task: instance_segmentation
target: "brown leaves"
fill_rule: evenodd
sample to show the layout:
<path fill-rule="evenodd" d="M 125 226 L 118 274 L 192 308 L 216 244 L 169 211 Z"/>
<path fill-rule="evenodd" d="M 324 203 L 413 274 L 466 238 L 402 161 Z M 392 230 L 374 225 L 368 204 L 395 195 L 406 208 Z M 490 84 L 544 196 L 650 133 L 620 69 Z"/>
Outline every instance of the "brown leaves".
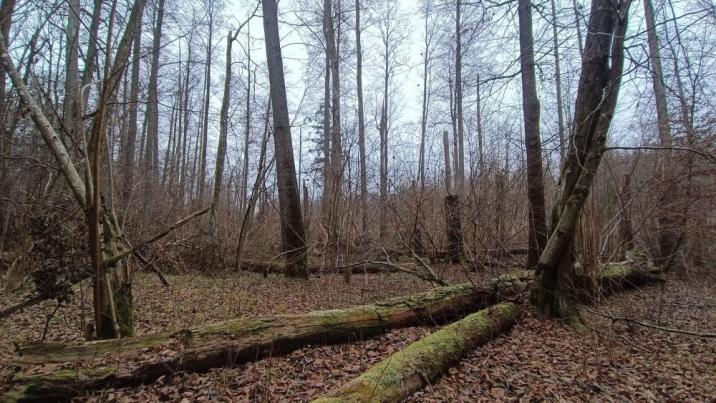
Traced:
<path fill-rule="evenodd" d="M 465 402 L 486 401 L 693 400 L 707 401 L 716 392 L 716 380 L 711 369 L 716 365 L 716 342 L 617 323 L 585 313 L 595 332 L 580 336 L 559 322 L 539 317 L 528 310 L 526 316 L 507 334 L 476 350 L 450 370 L 435 384 L 415 394 L 409 401 L 424 402 L 450 401 Z M 415 292 L 426 285 L 407 276 L 393 274 L 355 275 L 351 285 L 344 285 L 341 276 L 323 276 L 304 283 L 271 275 L 267 281 L 253 274 L 220 278 L 193 276 L 171 276 L 172 291 L 159 287 L 153 277 L 143 274 L 135 287 L 139 334 L 161 331 L 175 332 L 188 326 L 240 316 L 283 312 L 300 312 L 359 304 L 391 296 Z M 181 401 L 308 401 L 355 378 L 372 365 L 432 331 L 427 328 L 409 328 L 393 331 L 375 339 L 343 345 L 305 347 L 290 354 L 232 368 L 217 369 L 204 374 L 180 373 L 140 387 L 97 391 L 78 400 L 120 402 Z M 662 292 L 657 286 L 615 295 L 594 308 L 602 312 L 672 327 L 706 331 L 716 323 L 716 292 L 710 283 L 670 281 Z M 0 338 L 20 337 L 32 340 L 40 335 L 44 315 L 54 307 L 47 302 L 1 324 Z M 52 320 L 48 340 L 77 340 L 80 336 L 78 322 L 81 305 L 76 301 Z M 146 350 L 142 357 L 147 360 L 170 354 L 172 350 L 182 348 L 178 341 L 174 344 Z M 118 355 L 110 365 L 129 365 Z M 8 357 L 11 352 L 9 344 L 0 353 Z"/>

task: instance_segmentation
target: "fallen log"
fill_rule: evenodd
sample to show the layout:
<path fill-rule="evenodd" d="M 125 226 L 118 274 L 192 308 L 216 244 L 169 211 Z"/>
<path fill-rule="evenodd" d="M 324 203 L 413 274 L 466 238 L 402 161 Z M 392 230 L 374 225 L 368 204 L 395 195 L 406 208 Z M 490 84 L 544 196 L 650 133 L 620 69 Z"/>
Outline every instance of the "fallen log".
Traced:
<path fill-rule="evenodd" d="M 236 365 L 290 352 L 307 345 L 349 342 L 374 336 L 395 328 L 442 324 L 497 303 L 517 299 L 527 290 L 534 278 L 531 272 L 525 271 L 498 277 L 476 284 L 462 284 L 435 288 L 426 292 L 350 308 L 297 314 L 243 318 L 205 325 L 174 333 L 164 333 L 121 339 L 76 343 L 50 343 L 18 346 L 18 356 L 11 363 L 19 368 L 12 380 L 12 388 L 5 396 L 5 401 L 66 401 L 85 390 L 148 383 L 164 375 L 170 376 L 181 371 L 201 372 L 215 367 Z M 623 268 L 606 270 L 602 282 L 616 286 L 629 284 L 637 278 L 653 281 L 659 278 L 636 269 Z"/>
<path fill-rule="evenodd" d="M 310 344 L 343 343 L 374 336 L 390 329 L 410 326 L 443 324 L 508 298 L 515 298 L 527 289 L 531 278 L 530 273 L 522 272 L 496 278 L 476 285 L 464 284 L 436 288 L 422 293 L 351 308 L 296 314 L 237 319 L 202 326 L 170 334 L 158 334 L 114 340 L 105 340 L 75 344 L 51 343 L 19 347 L 19 356 L 12 363 L 20 368 L 13 378 L 13 386 L 4 399 L 10 401 L 43 401 L 68 400 L 84 390 L 151 382 L 164 375 L 170 376 L 180 371 L 202 372 L 215 367 L 235 365 L 289 352 Z M 146 355 L 154 356 L 147 361 Z"/>
<path fill-rule="evenodd" d="M 472 314 L 457 322 L 453 323 L 430 335 L 409 345 L 368 369 L 365 373 L 349 382 L 340 388 L 314 401 L 314 403 L 365 402 L 399 402 L 407 398 L 427 384 L 436 380 L 448 369 L 455 364 L 471 350 L 478 346 L 486 343 L 513 325 L 518 315 L 518 306 L 511 303 L 502 303 Z"/>

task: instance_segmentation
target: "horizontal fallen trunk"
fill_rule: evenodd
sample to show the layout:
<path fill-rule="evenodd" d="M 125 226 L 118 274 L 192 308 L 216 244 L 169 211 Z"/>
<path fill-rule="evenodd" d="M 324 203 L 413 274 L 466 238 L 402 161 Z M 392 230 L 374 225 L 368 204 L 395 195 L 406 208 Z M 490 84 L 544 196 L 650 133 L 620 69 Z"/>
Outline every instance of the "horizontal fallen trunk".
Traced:
<path fill-rule="evenodd" d="M 448 369 L 455 364 L 472 349 L 488 342 L 514 324 L 519 312 L 517 305 L 510 303 L 502 303 L 473 314 L 411 344 L 368 369 L 365 373 L 338 389 L 314 401 L 314 403 L 353 402 L 399 402 L 409 397 L 427 384 L 436 380 Z"/>
<path fill-rule="evenodd" d="M 599 277 L 595 278 L 590 276 L 580 275 L 575 276 L 575 295 L 580 303 L 592 303 L 598 297 L 612 294 L 623 290 L 635 288 L 643 285 L 658 282 L 663 282 L 662 274 L 660 270 L 652 266 L 636 268 L 628 262 L 607 264 L 600 272 Z"/>
<path fill-rule="evenodd" d="M 464 284 L 435 288 L 426 292 L 355 307 L 302 314 L 280 315 L 237 319 L 201 326 L 171 334 L 165 333 L 114 340 L 105 340 L 73 344 L 53 343 L 19 346 L 19 355 L 12 363 L 20 368 L 12 380 L 13 386 L 4 399 L 12 401 L 44 401 L 67 400 L 85 390 L 152 382 L 161 376 L 183 371 L 201 372 L 216 367 L 240 364 L 290 352 L 310 344 L 341 343 L 374 336 L 390 329 L 413 326 L 442 324 L 497 303 L 519 298 L 529 287 L 533 279 L 532 272 L 518 272 L 475 284 Z M 623 287 L 638 279 L 652 281 L 658 279 L 649 270 L 632 270 L 628 268 L 606 270 L 600 283 Z"/>
<path fill-rule="evenodd" d="M 443 324 L 508 298 L 515 298 L 527 289 L 532 275 L 525 272 L 500 277 L 475 285 L 465 284 L 436 288 L 430 291 L 352 308 L 312 312 L 305 314 L 283 315 L 237 319 L 198 327 L 172 334 L 161 334 L 74 344 L 52 343 L 19 347 L 20 355 L 13 363 L 21 368 L 13 380 L 13 388 L 7 395 L 6 399 L 17 401 L 67 400 L 84 390 L 107 387 L 151 382 L 163 375 L 171 375 L 182 370 L 200 372 L 215 367 L 239 364 L 289 352 L 310 344 L 341 343 L 374 336 L 390 329 L 410 326 Z M 154 355 L 149 361 L 145 361 L 147 355 Z"/>

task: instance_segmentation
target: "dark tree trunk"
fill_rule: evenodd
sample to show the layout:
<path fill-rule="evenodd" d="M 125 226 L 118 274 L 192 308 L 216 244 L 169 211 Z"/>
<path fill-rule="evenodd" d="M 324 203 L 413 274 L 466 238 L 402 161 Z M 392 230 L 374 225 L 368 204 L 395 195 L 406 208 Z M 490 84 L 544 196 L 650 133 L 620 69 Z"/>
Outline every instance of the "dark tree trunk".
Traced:
<path fill-rule="evenodd" d="M 360 203 L 361 225 L 362 236 L 365 237 L 367 233 L 368 228 L 367 195 L 368 197 L 367 182 L 366 150 L 365 145 L 365 124 L 363 98 L 362 73 L 362 57 L 360 15 L 361 7 L 361 0 L 356 0 L 356 21 L 355 25 L 356 45 L 356 73 L 358 120 L 358 138 L 359 154 L 360 176 Z"/>
<path fill-rule="evenodd" d="M 539 130 L 540 106 L 537 95 L 536 86 L 531 6 L 530 0 L 519 0 L 518 10 L 520 33 L 520 51 L 522 86 L 523 114 L 527 160 L 528 224 L 529 222 L 528 237 L 529 252 L 526 266 L 531 269 L 536 266 L 547 239 L 547 233 L 543 178 L 542 161 L 542 150 Z"/>
<path fill-rule="evenodd" d="M 627 27 L 629 2 L 625 0 L 593 0 L 575 108 L 574 125 L 567 157 L 563 169 L 559 201 L 554 210 L 554 226 L 537 266 L 538 280 L 531 296 L 532 302 L 543 312 L 564 318 L 577 328 L 582 326 L 581 317 L 573 305 L 574 263 L 573 253 L 575 233 L 584 203 L 588 195 L 605 149 L 606 139 L 616 106 L 623 68 L 624 54 L 624 37 Z"/>
<path fill-rule="evenodd" d="M 141 31 L 135 35 L 133 45 L 131 71 L 129 97 L 129 106 L 128 121 L 126 136 L 123 137 L 124 141 L 122 149 L 122 167 L 123 171 L 122 190 L 122 196 L 124 203 L 128 203 L 130 199 L 134 182 L 135 146 L 137 134 L 138 122 L 137 123 L 138 113 L 139 87 L 141 55 Z M 138 27 L 141 27 L 141 15 Z"/>
<path fill-rule="evenodd" d="M 461 222 L 461 210 L 459 196 L 457 195 L 449 195 L 445 197 L 446 224 L 449 258 L 452 263 L 459 263 L 464 255 Z"/>
<path fill-rule="evenodd" d="M 282 217 L 281 223 L 282 231 L 282 242 L 283 254 L 290 269 L 285 273 L 289 276 L 308 277 L 304 229 L 300 201 L 300 192 L 297 184 L 293 154 L 282 57 L 278 29 L 277 7 L 276 0 L 264 0 L 262 3 L 267 62 L 270 81 L 270 91 L 273 113 L 274 139 L 278 191 L 279 195 L 279 206 Z"/>
<path fill-rule="evenodd" d="M 152 56 L 150 70 L 150 75 L 148 85 L 146 119 L 146 141 L 144 147 L 144 168 L 145 182 L 143 200 L 143 210 L 145 214 L 145 218 L 151 215 L 151 207 L 153 194 L 158 176 L 158 163 L 155 152 L 158 147 L 159 115 L 158 114 L 158 84 L 159 58 L 161 50 L 161 41 L 164 12 L 164 0 L 158 0 L 155 17 L 154 35 L 152 45 Z"/>
<path fill-rule="evenodd" d="M 674 168 L 670 150 L 665 150 L 658 156 L 659 202 L 657 209 L 658 239 L 659 251 L 655 261 L 667 271 L 673 269 L 681 271 L 686 269 L 681 250 L 681 240 L 683 236 L 678 230 L 679 219 L 677 216 L 675 182 L 672 172 Z M 659 140 L 660 147 L 671 148 L 673 142 L 662 66 L 661 62 L 659 41 L 656 29 L 656 24 L 652 2 L 648 0 L 644 0 L 645 17 L 649 50 L 649 61 L 656 106 Z"/>

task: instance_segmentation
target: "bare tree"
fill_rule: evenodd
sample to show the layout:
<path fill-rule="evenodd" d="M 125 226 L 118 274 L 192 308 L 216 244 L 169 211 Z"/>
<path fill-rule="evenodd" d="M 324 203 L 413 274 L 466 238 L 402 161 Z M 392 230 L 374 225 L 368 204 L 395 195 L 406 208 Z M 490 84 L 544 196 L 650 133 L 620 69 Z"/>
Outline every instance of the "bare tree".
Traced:
<path fill-rule="evenodd" d="M 527 264 L 527 268 L 535 268 L 547 239 L 547 233 L 542 162 L 542 150 L 539 130 L 540 108 L 536 87 L 534 52 L 534 42 L 532 30 L 532 13 L 530 0 L 520 0 L 518 4 L 518 10 L 520 33 L 520 53 L 522 84 L 523 115 L 527 161 L 527 187 L 529 206 L 529 227 L 528 231 L 529 249 Z"/>
<path fill-rule="evenodd" d="M 146 119 L 146 139 L 144 151 L 144 167 L 145 183 L 143 199 L 144 200 L 143 209 L 145 215 L 150 212 L 149 208 L 158 177 L 158 149 L 159 133 L 158 88 L 159 60 L 161 49 L 161 42 L 164 13 L 165 0 L 158 0 L 155 11 L 154 18 L 154 29 L 152 47 L 152 55 L 149 80 L 148 85 Z"/>
<path fill-rule="evenodd" d="M 685 261 L 680 251 L 681 237 L 675 228 L 678 221 L 674 215 L 675 192 L 670 188 L 674 185 L 672 176 L 673 164 L 670 149 L 673 144 L 670 121 L 664 82 L 664 75 L 661 60 L 659 40 L 657 34 L 653 6 L 650 0 L 644 0 L 644 5 L 649 53 L 649 61 L 656 106 L 659 140 L 659 145 L 665 149 L 659 158 L 657 171 L 661 188 L 658 212 L 658 232 L 659 253 L 656 262 L 664 266 L 664 270 L 677 269 L 681 271 L 685 270 Z"/>
<path fill-rule="evenodd" d="M 361 226 L 362 236 L 365 237 L 368 229 L 368 212 L 367 199 L 368 195 L 367 178 L 366 152 L 365 139 L 365 121 L 363 95 L 363 70 L 362 66 L 363 60 L 363 56 L 361 42 L 361 0 L 356 0 L 355 4 L 356 12 L 355 18 L 356 64 L 356 83 L 358 123 L 358 136 L 360 175 L 360 196 Z"/>
<path fill-rule="evenodd" d="M 564 318 L 577 328 L 582 326 L 579 312 L 574 308 L 570 285 L 573 284 L 574 258 L 573 254 L 575 233 L 583 207 L 605 150 L 606 139 L 617 102 L 624 62 L 624 43 L 628 20 L 629 0 L 593 0 L 592 5 L 575 108 L 574 125 L 570 139 L 569 150 L 563 168 L 559 199 L 555 209 L 554 227 L 537 266 L 538 280 L 530 299 L 543 312 Z"/>
<path fill-rule="evenodd" d="M 267 63 L 269 72 L 271 101 L 273 112 L 274 140 L 276 164 L 276 169 L 281 217 L 283 255 L 287 263 L 286 275 L 308 278 L 306 251 L 306 246 L 300 200 L 300 192 L 297 184 L 290 129 L 282 56 L 278 28 L 277 5 L 275 0 L 262 0 L 264 31 Z"/>

